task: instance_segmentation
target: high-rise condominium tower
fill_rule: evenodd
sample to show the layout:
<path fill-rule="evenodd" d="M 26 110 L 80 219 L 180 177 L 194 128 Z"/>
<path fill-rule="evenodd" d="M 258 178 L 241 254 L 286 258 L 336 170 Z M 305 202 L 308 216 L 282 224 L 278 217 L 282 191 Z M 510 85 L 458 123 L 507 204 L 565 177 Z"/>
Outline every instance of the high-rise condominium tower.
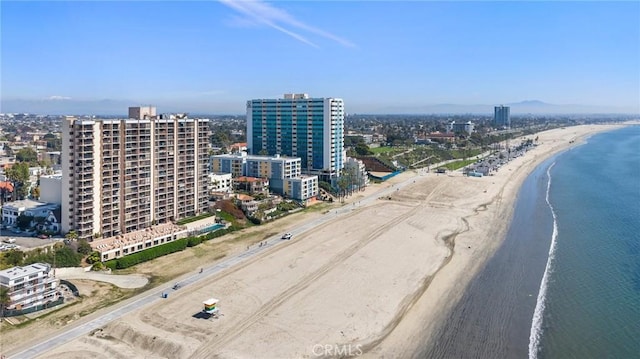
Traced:
<path fill-rule="evenodd" d="M 508 106 L 504 106 L 500 105 L 502 106 L 495 106 L 494 109 L 494 124 L 499 127 L 504 127 L 509 128 L 510 126 L 510 109 Z"/>
<path fill-rule="evenodd" d="M 306 94 L 286 94 L 280 99 L 255 99 L 247 102 L 247 146 L 250 154 L 259 155 L 274 155 L 278 154 L 301 158 L 302 172 L 309 174 L 318 175 L 321 180 L 331 182 L 340 176 L 343 169 L 345 160 L 344 143 L 344 104 L 342 99 L 332 98 L 311 98 Z"/>
<path fill-rule="evenodd" d="M 80 238 L 108 237 L 144 229 L 154 224 L 165 223 L 198 214 L 207 210 L 208 202 L 207 189 L 208 167 L 209 127 L 208 119 L 192 119 L 183 114 L 155 116 L 155 108 L 138 110 L 139 118 L 121 119 L 78 119 L 70 116 L 63 120 L 62 165 L 63 169 L 62 208 L 62 228 L 64 232 L 74 230 Z"/>

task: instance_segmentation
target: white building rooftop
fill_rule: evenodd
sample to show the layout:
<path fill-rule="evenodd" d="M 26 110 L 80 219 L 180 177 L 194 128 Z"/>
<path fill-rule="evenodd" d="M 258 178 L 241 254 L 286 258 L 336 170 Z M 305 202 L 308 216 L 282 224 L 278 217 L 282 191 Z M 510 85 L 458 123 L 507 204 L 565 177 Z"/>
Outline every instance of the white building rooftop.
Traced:
<path fill-rule="evenodd" d="M 47 271 L 51 268 L 48 264 L 40 263 L 37 263 L 22 267 L 18 266 L 7 269 L 0 271 L 0 282 L 5 283 L 5 284 L 12 280 L 23 277 L 32 275 L 43 271 Z"/>

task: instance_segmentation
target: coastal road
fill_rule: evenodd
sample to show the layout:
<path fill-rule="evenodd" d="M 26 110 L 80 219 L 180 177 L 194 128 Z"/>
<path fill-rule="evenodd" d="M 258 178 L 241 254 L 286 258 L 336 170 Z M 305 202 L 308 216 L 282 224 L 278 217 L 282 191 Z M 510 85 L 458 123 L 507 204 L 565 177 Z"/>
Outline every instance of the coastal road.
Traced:
<path fill-rule="evenodd" d="M 272 247 L 288 242 L 281 239 L 279 234 L 268 239 L 263 246 L 253 245 L 247 250 L 213 266 L 204 268 L 202 273 L 191 274 L 178 280 L 179 288 L 173 291 L 171 284 L 164 285 L 159 288 L 152 289 L 135 297 L 100 316 L 85 323 L 78 324 L 42 341 L 38 344 L 8 356 L 13 359 L 31 358 L 36 357 L 52 350 L 94 330 L 101 328 L 112 321 L 120 318 L 129 313 L 163 300 L 162 294 L 177 295 L 188 287 L 245 261 Z M 420 170 L 416 176 L 412 176 L 401 182 L 383 188 L 351 204 L 347 204 L 339 208 L 330 210 L 326 215 L 299 225 L 288 231 L 294 235 L 292 241 L 298 236 L 330 221 L 341 215 L 349 213 L 362 206 L 375 202 L 378 198 L 389 195 L 414 182 L 416 177 L 426 174 Z"/>

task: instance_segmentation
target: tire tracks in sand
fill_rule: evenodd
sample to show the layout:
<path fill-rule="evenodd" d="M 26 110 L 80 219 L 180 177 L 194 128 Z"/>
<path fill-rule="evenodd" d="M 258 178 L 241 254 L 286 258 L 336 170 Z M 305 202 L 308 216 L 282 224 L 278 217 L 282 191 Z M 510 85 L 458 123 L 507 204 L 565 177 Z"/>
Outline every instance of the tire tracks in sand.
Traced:
<path fill-rule="evenodd" d="M 302 277 L 297 283 L 265 303 L 261 308 L 246 319 L 240 322 L 228 330 L 214 341 L 206 343 L 193 353 L 189 358 L 211 358 L 223 347 L 245 330 L 262 319 L 275 309 L 282 305 L 286 301 L 312 284 L 327 273 L 332 270 L 355 254 L 361 249 L 394 226 L 404 218 L 408 218 L 412 214 L 419 210 L 419 206 L 414 206 L 412 209 L 393 218 L 384 225 L 377 228 L 366 237 L 358 241 L 332 258 L 318 269 Z"/>
<path fill-rule="evenodd" d="M 478 215 L 487 210 L 489 206 L 494 204 L 501 205 L 504 188 L 503 186 L 498 193 L 488 202 L 481 204 L 473 209 L 473 213 L 466 216 L 461 217 L 462 226 L 460 226 L 452 233 L 442 237 L 444 243 L 450 251 L 450 253 L 434 273 L 424 278 L 415 292 L 404 298 L 400 305 L 400 308 L 378 336 L 364 343 L 361 343 L 361 349 L 363 353 L 369 353 L 384 341 L 393 331 L 412 308 L 419 299 L 423 296 L 438 273 L 450 263 L 455 253 L 455 241 L 457 236 L 470 230 L 468 218 Z M 426 201 L 428 204 L 430 198 L 434 195 L 440 184 L 432 192 Z M 354 343 L 344 343 L 345 345 Z"/>

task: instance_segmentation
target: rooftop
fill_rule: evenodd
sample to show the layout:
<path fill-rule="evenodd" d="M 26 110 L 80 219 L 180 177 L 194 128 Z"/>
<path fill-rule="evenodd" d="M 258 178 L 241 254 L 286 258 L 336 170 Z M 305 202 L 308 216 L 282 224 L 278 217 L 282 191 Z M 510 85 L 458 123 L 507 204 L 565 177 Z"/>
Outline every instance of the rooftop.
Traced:
<path fill-rule="evenodd" d="M 244 176 L 240 176 L 235 179 L 236 182 L 262 182 L 266 180 L 262 178 L 250 177 Z"/>
<path fill-rule="evenodd" d="M 90 244 L 93 249 L 100 251 L 106 251 L 120 247 L 139 243 L 143 243 L 149 240 L 176 233 L 186 230 L 186 226 L 180 226 L 170 223 L 166 223 L 147 228 L 143 230 L 119 235 L 112 237 L 91 241 Z"/>
<path fill-rule="evenodd" d="M 12 280 L 18 278 L 20 278 L 34 274 L 36 274 L 43 271 L 48 272 L 50 268 L 50 265 L 43 263 L 36 263 L 22 267 L 18 266 L 7 269 L 0 271 L 0 278 L 7 278 L 8 280 Z"/>
<path fill-rule="evenodd" d="M 23 208 L 26 210 L 33 209 L 41 207 L 50 207 L 53 209 L 58 207 L 58 205 L 44 202 L 37 201 L 29 199 L 23 199 L 25 200 L 20 200 L 9 202 L 4 203 L 3 207 L 8 208 L 6 207 L 19 208 Z"/>

